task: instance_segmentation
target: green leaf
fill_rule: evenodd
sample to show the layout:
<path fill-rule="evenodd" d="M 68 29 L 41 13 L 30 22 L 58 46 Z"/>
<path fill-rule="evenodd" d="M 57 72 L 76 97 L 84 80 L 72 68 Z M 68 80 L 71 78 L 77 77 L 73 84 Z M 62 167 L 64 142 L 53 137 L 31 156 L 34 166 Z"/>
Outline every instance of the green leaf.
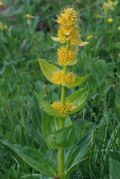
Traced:
<path fill-rule="evenodd" d="M 44 137 L 44 139 L 47 143 L 47 139 L 48 135 L 49 135 L 57 130 L 58 130 L 58 118 L 56 118 L 52 116 L 49 116 L 46 114 L 44 112 L 41 120 L 42 133 Z"/>
<path fill-rule="evenodd" d="M 81 47 L 86 45 L 90 43 L 88 42 L 80 41 L 79 46 L 81 46 Z"/>
<path fill-rule="evenodd" d="M 110 179 L 120 179 L 120 163 L 118 161 L 114 160 L 111 158 L 110 159 L 109 171 L 110 173 Z"/>
<path fill-rule="evenodd" d="M 87 152 L 91 143 L 92 142 L 94 129 L 91 129 L 77 144 L 73 146 L 69 149 L 68 150 L 66 154 L 65 162 L 65 166 L 66 174 L 70 173 L 71 171 L 72 170 L 79 164 Z"/>
<path fill-rule="evenodd" d="M 43 74 L 46 78 L 48 80 L 53 83 L 52 78 L 51 77 L 53 73 L 62 70 L 56 66 L 56 65 L 48 63 L 47 60 L 41 59 L 39 59 L 39 62 L 41 70 Z"/>
<path fill-rule="evenodd" d="M 58 149 L 58 148 L 62 147 L 64 148 L 69 147 L 75 143 L 77 136 L 77 130 L 75 126 L 76 125 L 72 125 L 72 126 L 58 130 L 53 133 L 52 134 L 48 136 L 48 142 L 50 147 L 54 149 Z"/>
<path fill-rule="evenodd" d="M 58 130 L 59 128 L 58 129 L 59 125 L 58 127 L 59 120 L 62 120 L 57 118 L 56 118 L 52 116 L 49 116 L 45 114 L 42 116 L 41 123 L 42 131 L 44 138 L 46 141 L 47 143 L 47 137 L 53 133 L 54 132 Z M 68 116 L 65 120 L 65 127 L 70 127 L 72 124 L 72 122 Z"/>
<path fill-rule="evenodd" d="M 86 81 L 89 77 L 89 75 L 84 76 L 78 77 L 77 77 L 75 81 L 69 84 L 66 84 L 66 87 L 69 88 L 73 88 L 79 86 Z"/>
<path fill-rule="evenodd" d="M 58 71 L 61 71 L 61 69 L 56 66 L 56 65 L 48 63 L 47 60 L 39 59 L 39 63 L 43 74 L 46 78 L 47 79 L 51 82 L 54 83 L 52 79 L 52 74 Z M 89 77 L 89 75 L 85 75 L 87 76 L 76 77 L 76 80 L 74 82 L 67 84 L 69 83 L 64 84 L 64 86 L 66 86 L 68 88 L 73 88 L 79 86 L 86 81 Z"/>
<path fill-rule="evenodd" d="M 21 178 L 26 179 L 26 178 L 31 179 L 38 179 L 36 178 L 41 179 L 53 179 L 53 177 L 51 177 L 45 176 L 41 174 L 35 174 L 37 173 L 33 174 L 35 173 L 31 174 L 27 174 L 22 176 Z"/>
<path fill-rule="evenodd" d="M 73 103 L 74 107 L 75 106 L 71 113 L 70 114 L 76 113 L 77 112 L 81 110 L 84 106 L 88 95 L 88 91 L 86 89 L 82 88 L 83 89 L 80 89 L 77 91 L 73 93 L 73 94 L 66 98 L 66 101 L 69 102 Z"/>
<path fill-rule="evenodd" d="M 76 101 L 79 97 L 81 97 L 86 93 L 86 89 L 84 88 L 80 88 L 80 89 L 76 91 L 66 98 L 66 101 L 74 103 L 72 102 Z"/>
<path fill-rule="evenodd" d="M 52 161 L 48 160 L 46 160 L 44 156 L 41 152 L 36 150 L 37 149 L 33 149 L 30 147 L 22 147 L 21 145 L 11 144 L 4 140 L 0 140 L 0 142 L 6 146 L 11 149 L 21 158 L 30 166 L 41 173 L 42 174 L 48 176 L 55 176 L 56 174 L 56 170 L 54 165 Z"/>
<path fill-rule="evenodd" d="M 58 37 L 51 37 L 52 40 L 56 42 L 60 42 Z"/>
<path fill-rule="evenodd" d="M 82 46 L 81 47 L 86 45 L 90 43 L 89 42 L 85 42 L 81 40 L 80 41 L 78 45 L 78 46 Z M 56 42 L 60 42 L 61 43 L 60 39 L 58 38 L 60 37 L 51 37 L 52 40 Z M 63 43 L 67 42 L 65 41 L 66 42 L 61 42 Z M 73 45 L 74 45 L 74 44 L 73 43 Z"/>
<path fill-rule="evenodd" d="M 51 106 L 46 100 L 43 100 L 40 94 L 36 93 L 36 96 L 38 100 L 40 108 L 48 114 L 52 116 L 58 117 L 61 118 L 59 117 L 64 118 L 68 115 L 62 114 L 58 112 L 52 107 Z"/>
<path fill-rule="evenodd" d="M 49 116 L 45 113 L 43 113 L 43 116 L 41 118 L 41 123 L 42 133 L 44 137 L 44 139 L 49 146 L 48 136 L 50 135 L 59 129 L 58 126 L 59 128 L 58 123 L 59 125 L 59 120 L 62 120 L 52 116 Z M 72 122 L 68 116 L 65 120 L 65 127 L 68 127 L 72 125 Z"/>

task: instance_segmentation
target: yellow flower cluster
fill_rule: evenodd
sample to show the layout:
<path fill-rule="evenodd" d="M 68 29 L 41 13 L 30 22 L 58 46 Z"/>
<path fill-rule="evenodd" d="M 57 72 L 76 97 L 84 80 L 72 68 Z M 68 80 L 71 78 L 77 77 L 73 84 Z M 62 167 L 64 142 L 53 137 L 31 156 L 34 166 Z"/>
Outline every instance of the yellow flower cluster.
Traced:
<path fill-rule="evenodd" d="M 59 85 L 63 85 L 71 83 L 75 81 L 76 79 L 76 75 L 74 73 L 70 72 L 65 73 L 65 72 L 61 70 L 61 71 L 54 72 L 51 78 L 51 79 L 53 82 L 54 83 Z"/>
<path fill-rule="evenodd" d="M 60 29 L 58 31 L 58 35 L 60 42 L 64 43 L 68 41 L 71 41 L 69 42 L 73 45 L 79 45 L 80 43 L 80 32 L 78 28 L 70 28 L 72 29 L 68 28 L 60 27 Z"/>
<path fill-rule="evenodd" d="M 77 22 L 78 24 L 78 13 L 72 8 L 66 8 L 68 9 L 64 9 L 64 11 L 58 16 L 57 23 L 64 27 L 66 27 L 71 28 L 71 27 L 76 25 Z"/>
<path fill-rule="evenodd" d="M 70 48 L 69 51 L 66 47 L 62 46 L 64 47 L 60 47 L 58 50 L 58 64 L 59 64 L 63 66 L 71 65 L 75 64 L 77 60 L 76 61 L 77 50 L 74 48 Z"/>
<path fill-rule="evenodd" d="M 51 76 L 51 82 L 52 82 L 58 85 L 62 85 L 62 92 L 66 91 L 65 90 L 65 87 L 69 86 L 72 83 L 76 82 L 77 78 L 77 76 L 73 73 L 69 71 L 68 66 L 71 65 L 75 64 L 77 61 L 77 56 L 78 46 L 83 46 L 89 43 L 81 41 L 80 35 L 80 31 L 78 26 L 79 20 L 79 16 L 77 12 L 74 8 L 65 8 L 58 17 L 57 20 L 57 22 L 59 26 L 58 33 L 58 37 L 53 37 L 52 39 L 60 42 L 65 44 L 58 48 L 57 54 L 58 58 L 58 64 L 64 67 L 63 70 L 54 71 Z M 73 104 L 68 102 L 64 99 L 64 101 L 62 97 L 61 102 L 57 101 L 53 102 L 51 105 L 53 108 L 63 114 L 70 113 L 74 108 Z"/>
<path fill-rule="evenodd" d="M 62 114 L 66 114 L 72 111 L 74 107 L 72 103 L 68 102 L 67 102 L 63 105 L 61 102 L 57 101 L 56 101 L 52 103 L 51 106 L 60 113 Z"/>
<path fill-rule="evenodd" d="M 5 24 L 1 22 L 0 23 L 0 31 L 3 31 L 8 29 L 8 26 Z"/>
<path fill-rule="evenodd" d="M 117 5 L 118 1 L 116 0 L 109 0 L 106 2 L 104 2 L 103 7 L 102 7 L 105 12 L 112 10 L 114 10 L 116 5 Z"/>
<path fill-rule="evenodd" d="M 58 37 L 52 37 L 53 40 L 58 41 L 61 43 L 65 43 L 67 46 L 69 43 L 69 47 L 62 47 L 59 49 L 58 50 L 58 63 L 63 66 L 66 66 L 75 64 L 78 61 L 76 60 L 77 54 L 77 50 L 75 48 L 77 48 L 77 46 L 84 46 L 88 44 L 88 42 L 83 42 L 81 39 L 79 27 L 79 15 L 77 11 L 73 8 L 69 8 L 71 7 L 64 9 L 63 12 L 61 12 L 56 21 L 58 21 L 57 22 L 59 26 L 58 33 Z M 72 45 L 72 49 L 71 47 Z M 74 49 L 73 47 L 74 46 Z"/>
<path fill-rule="evenodd" d="M 79 16 L 75 9 L 71 8 L 66 8 L 68 9 L 64 9 L 62 13 L 58 16 L 57 21 L 57 22 L 59 25 L 58 36 L 59 40 L 61 43 L 65 43 L 69 41 L 71 45 L 76 45 L 77 47 L 80 43 L 81 42 L 80 37 L 80 32 L 78 26 L 79 20 Z"/>

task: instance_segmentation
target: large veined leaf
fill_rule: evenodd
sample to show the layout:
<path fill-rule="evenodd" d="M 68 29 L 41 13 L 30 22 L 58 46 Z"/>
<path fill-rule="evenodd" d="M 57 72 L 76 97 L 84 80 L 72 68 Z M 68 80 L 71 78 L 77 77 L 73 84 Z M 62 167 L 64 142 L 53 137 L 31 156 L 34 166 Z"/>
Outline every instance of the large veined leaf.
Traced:
<path fill-rule="evenodd" d="M 68 150 L 66 154 L 65 162 L 65 166 L 66 174 L 70 173 L 76 166 L 80 163 L 87 152 L 92 141 L 93 137 L 94 128 L 90 130 L 77 144 L 73 146 L 69 149 Z"/>
<path fill-rule="evenodd" d="M 76 113 L 77 112 L 81 110 L 84 106 L 85 105 L 88 94 L 88 91 L 85 89 L 79 89 L 79 90 L 73 93 L 73 94 L 66 98 L 66 101 L 69 102 L 73 103 L 74 107 L 74 108 L 70 114 Z"/>
<path fill-rule="evenodd" d="M 14 151 L 19 157 L 23 159 L 26 163 L 37 171 L 38 171 L 42 174 L 48 176 L 56 176 L 56 170 L 53 162 L 49 160 L 46 160 L 41 152 L 31 148 L 32 147 L 22 147 L 21 145 L 11 144 L 8 142 L 4 140 L 0 140 L 0 142 L 6 146 Z"/>
<path fill-rule="evenodd" d="M 76 77 L 76 80 L 75 81 L 71 83 L 66 85 L 67 88 L 73 88 L 79 86 L 85 82 L 89 77 L 89 75 L 84 76 Z"/>
<path fill-rule="evenodd" d="M 44 113 L 41 120 L 42 133 L 46 142 L 47 142 L 47 137 L 51 134 L 59 129 L 58 123 L 59 125 L 59 120 L 61 120 L 59 117 L 59 119 L 55 117 L 51 116 L 48 116 L 48 115 Z M 70 127 L 72 124 L 72 122 L 68 116 L 65 120 L 65 127 Z"/>
<path fill-rule="evenodd" d="M 81 110 L 84 106 L 85 105 L 88 93 L 89 92 L 85 89 L 81 89 L 77 91 L 73 93 L 73 94 L 66 98 L 66 101 L 72 103 L 73 103 L 74 108 L 73 109 L 71 112 L 64 114 L 60 113 L 51 106 L 47 101 L 42 99 L 41 95 L 37 93 L 36 96 L 38 100 L 40 107 L 40 108 L 48 114 L 52 116 L 54 116 L 60 118 L 64 118 L 68 117 L 68 115 L 75 113 Z"/>
<path fill-rule="evenodd" d="M 47 115 L 46 113 L 43 113 L 43 115 L 41 119 L 41 123 L 42 133 L 44 137 L 44 139 L 47 143 L 47 139 L 48 135 L 49 135 L 57 130 L 58 130 L 58 124 L 59 120 L 58 122 L 59 119 L 55 117 Z"/>
<path fill-rule="evenodd" d="M 51 177 L 45 176 L 41 174 L 35 174 L 37 173 L 33 174 L 27 174 L 22 176 L 21 178 L 26 179 L 26 178 L 31 179 L 29 178 L 34 179 L 38 179 L 36 178 L 41 179 L 53 179 L 53 177 Z"/>
<path fill-rule="evenodd" d="M 51 106 L 46 100 L 43 100 L 40 94 L 36 93 L 36 96 L 38 100 L 40 108 L 48 114 L 52 116 L 58 117 L 61 118 L 59 117 L 64 118 L 68 116 L 66 114 L 62 114 L 58 112 L 52 107 Z"/>
<path fill-rule="evenodd" d="M 46 78 L 47 79 L 51 82 L 54 83 L 53 79 L 52 78 L 53 73 L 58 72 L 56 71 L 61 71 L 61 69 L 56 66 L 56 65 L 48 63 L 47 60 L 39 59 L 39 63 L 43 74 Z M 74 82 L 70 83 L 65 83 L 64 86 L 68 88 L 73 88 L 79 86 L 86 81 L 89 77 L 89 75 L 85 75 L 87 76 L 79 76 L 81 77 L 76 76 L 76 78 Z"/>
<path fill-rule="evenodd" d="M 55 171 L 54 165 L 53 162 L 50 161 L 45 159 L 42 153 L 41 152 L 36 150 L 29 147 L 23 147 L 19 145 L 13 144 L 11 144 L 5 141 L 1 140 L 0 141 L 0 142 L 8 147 L 18 154 L 18 156 L 22 158 L 26 163 L 36 170 L 40 172 L 44 175 L 50 176 L 54 176 L 56 172 Z M 50 164 L 50 168 L 49 166 Z"/>
<path fill-rule="evenodd" d="M 47 62 L 47 60 L 41 59 L 39 59 L 39 62 L 41 70 L 43 74 L 46 78 L 48 80 L 53 83 L 52 78 L 51 78 L 53 73 L 62 70 L 55 65 Z"/>
<path fill-rule="evenodd" d="M 58 130 L 50 135 L 48 137 L 48 142 L 50 147 L 54 149 L 57 149 L 61 147 L 64 148 L 69 147 L 74 144 L 77 138 L 77 131 L 76 126 L 72 125 L 73 126 L 68 127 Z"/>
<path fill-rule="evenodd" d="M 84 96 L 84 94 L 88 91 L 84 88 L 80 88 L 80 89 L 76 91 L 66 98 L 67 101 L 72 102 L 76 101 L 77 99 L 83 96 Z"/>
<path fill-rule="evenodd" d="M 49 146 L 48 136 L 50 135 L 59 129 L 59 125 L 58 127 L 59 123 L 59 120 L 62 120 L 59 118 L 55 118 L 57 117 L 50 116 L 45 113 L 43 113 L 43 116 L 41 118 L 41 124 L 42 132 L 44 139 L 48 145 Z M 68 127 L 72 125 L 72 122 L 68 116 L 66 119 L 65 117 L 65 127 Z"/>
<path fill-rule="evenodd" d="M 111 157 L 110 159 L 110 163 L 109 167 L 110 179 L 120 179 L 120 162 L 117 161 L 112 159 Z"/>
<path fill-rule="evenodd" d="M 81 47 L 86 45 L 90 43 L 88 42 L 80 41 L 79 46 L 81 46 Z"/>

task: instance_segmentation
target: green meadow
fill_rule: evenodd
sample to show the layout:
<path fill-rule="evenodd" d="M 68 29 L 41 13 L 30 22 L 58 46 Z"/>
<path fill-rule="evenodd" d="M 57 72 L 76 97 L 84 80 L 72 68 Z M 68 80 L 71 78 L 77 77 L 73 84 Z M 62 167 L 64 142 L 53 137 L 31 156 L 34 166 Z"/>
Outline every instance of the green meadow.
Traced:
<path fill-rule="evenodd" d="M 39 59 L 45 59 L 51 63 L 57 64 L 57 50 L 59 43 L 52 40 L 51 36 L 57 36 L 57 32 L 58 26 L 56 22 L 57 15 L 66 7 L 74 7 L 80 14 L 80 21 L 79 26 L 82 40 L 90 43 L 83 47 L 79 47 L 77 64 L 71 67 L 74 72 L 79 75 L 90 75 L 85 84 L 88 91 L 88 96 L 85 104 L 81 111 L 70 116 L 71 121 L 75 122 L 78 127 L 79 138 L 82 139 L 94 126 L 94 132 L 90 144 L 80 162 L 70 173 L 67 179 L 120 179 L 120 1 L 111 0 L 114 4 L 105 5 L 109 1 L 101 0 L 15 0 L 5 0 L 0 2 L 0 141 L 7 141 L 8 145 L 4 145 L 4 142 L 0 142 L 0 179 L 53 179 L 53 177 L 46 176 L 24 161 L 17 152 L 11 149 L 10 144 L 18 144 L 21 146 L 28 146 L 42 152 L 44 156 L 51 155 L 52 160 L 55 156 L 44 140 L 43 129 L 43 121 L 49 121 L 45 126 L 48 131 L 53 122 L 52 116 L 41 110 L 36 94 L 39 94 L 49 102 L 58 99 L 60 95 L 59 87 L 49 82 L 43 75 L 39 63 Z M 79 89 L 79 86 L 74 89 L 70 89 L 69 94 Z M 85 150 L 81 145 L 79 151 L 79 153 Z M 86 145 L 88 141 L 87 140 L 80 143 Z M 55 179 L 60 179 L 56 177 Z"/>

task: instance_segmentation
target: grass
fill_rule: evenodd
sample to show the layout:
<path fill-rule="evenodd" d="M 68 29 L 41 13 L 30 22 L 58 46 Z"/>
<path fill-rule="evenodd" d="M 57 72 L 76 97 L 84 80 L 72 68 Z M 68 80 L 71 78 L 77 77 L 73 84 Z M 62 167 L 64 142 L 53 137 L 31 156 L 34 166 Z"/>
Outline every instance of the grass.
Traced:
<path fill-rule="evenodd" d="M 39 131 L 41 130 L 40 119 L 46 117 L 46 114 L 42 114 L 38 106 L 35 96 L 35 92 L 41 91 L 42 95 L 46 95 L 49 101 L 53 97 L 58 99 L 58 93 L 57 88 L 47 82 L 40 71 L 37 59 L 41 57 L 55 62 L 57 58 L 56 51 L 58 44 L 53 42 L 50 37 L 56 33 L 57 27 L 55 21 L 56 15 L 61 9 L 67 5 L 73 5 L 80 11 L 81 17 L 80 25 L 82 37 L 82 39 L 86 40 L 88 34 L 93 34 L 93 39 L 91 39 L 89 45 L 80 49 L 79 56 L 79 62 L 73 70 L 80 74 L 90 74 L 91 76 L 88 82 L 89 96 L 85 109 L 80 113 L 73 117 L 73 120 L 87 120 L 97 125 L 97 129 L 95 133 L 93 142 L 88 153 L 81 164 L 74 173 L 71 174 L 71 179 L 83 178 L 84 179 L 109 179 L 109 159 L 110 157 L 116 160 L 120 161 L 120 76 L 120 32 L 118 28 L 120 25 L 120 3 L 118 3 L 116 9 L 105 16 L 101 7 L 104 2 L 103 0 L 98 1 L 96 0 L 75 1 L 69 0 L 37 1 L 21 1 L 23 0 L 14 2 L 4 1 L 9 5 L 5 8 L 0 7 L 0 21 L 1 21 L 8 25 L 8 30 L 4 32 L 0 32 L 0 115 L 0 135 L 12 143 L 15 143 L 39 148 L 45 152 L 47 147 L 43 141 Z M 33 170 L 18 157 L 13 153 L 1 145 L 0 148 L 0 179 L 17 179 L 28 174 L 33 174 L 37 173 Z M 29 26 L 24 17 L 25 14 L 31 14 L 36 17 Z M 112 16 L 113 21 L 110 25 L 106 20 Z M 101 19 L 95 16 L 100 13 Z M 84 126 L 83 131 L 87 130 L 87 126 Z M 38 178 L 36 175 L 28 178 Z"/>

